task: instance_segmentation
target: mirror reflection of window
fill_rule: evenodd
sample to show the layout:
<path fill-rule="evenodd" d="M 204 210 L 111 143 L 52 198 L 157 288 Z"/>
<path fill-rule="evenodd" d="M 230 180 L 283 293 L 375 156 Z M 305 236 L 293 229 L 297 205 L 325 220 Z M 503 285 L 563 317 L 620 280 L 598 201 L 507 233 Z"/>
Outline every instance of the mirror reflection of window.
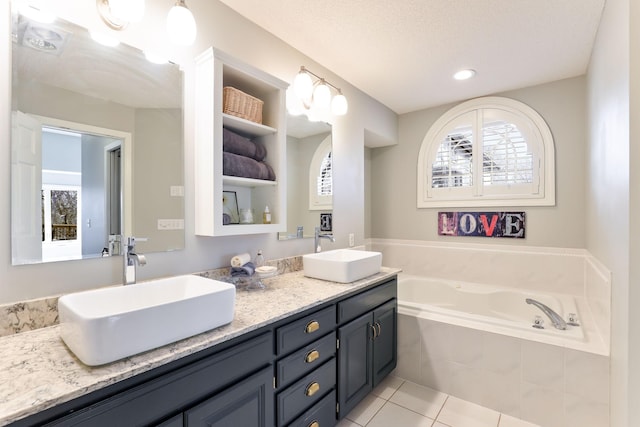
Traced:
<path fill-rule="evenodd" d="M 309 181 L 310 182 L 309 189 L 309 210 L 332 210 L 332 194 L 333 186 L 332 173 L 333 169 L 332 158 L 332 142 L 330 134 L 320 143 L 315 152 L 311 161 Z"/>
<path fill-rule="evenodd" d="M 332 196 L 332 189 L 333 191 L 332 182 L 332 152 L 330 151 L 324 158 L 321 163 L 319 175 L 317 179 L 318 184 L 317 191 L 317 196 Z"/>

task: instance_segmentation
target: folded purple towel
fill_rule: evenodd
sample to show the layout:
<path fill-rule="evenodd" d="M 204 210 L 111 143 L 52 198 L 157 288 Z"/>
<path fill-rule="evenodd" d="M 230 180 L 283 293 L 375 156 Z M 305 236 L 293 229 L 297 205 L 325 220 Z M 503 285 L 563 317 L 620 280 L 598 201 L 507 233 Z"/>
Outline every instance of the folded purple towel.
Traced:
<path fill-rule="evenodd" d="M 223 175 L 259 179 L 264 180 L 275 181 L 276 177 L 272 168 L 267 164 L 263 162 L 259 162 L 253 159 L 227 152 L 223 152 Z"/>
<path fill-rule="evenodd" d="M 251 158 L 260 161 L 264 160 L 267 154 L 266 148 L 261 143 L 255 142 L 247 138 L 233 132 L 223 127 L 223 151 Z"/>
<path fill-rule="evenodd" d="M 243 265 L 240 267 L 232 267 L 230 270 L 230 275 L 233 277 L 249 277 L 253 275 L 255 270 L 255 265 L 251 262 L 247 262 L 247 263 Z"/>

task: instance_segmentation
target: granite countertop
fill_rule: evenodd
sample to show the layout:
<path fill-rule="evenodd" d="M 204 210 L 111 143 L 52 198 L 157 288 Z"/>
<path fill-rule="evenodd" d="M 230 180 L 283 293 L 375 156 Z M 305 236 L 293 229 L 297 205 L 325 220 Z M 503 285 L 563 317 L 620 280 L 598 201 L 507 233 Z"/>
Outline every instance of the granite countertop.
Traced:
<path fill-rule="evenodd" d="M 255 291 L 237 291 L 234 320 L 229 324 L 184 340 L 98 367 L 89 367 L 80 362 L 67 348 L 60 337 L 59 325 L 52 326 L 0 338 L 0 425 L 4 425 L 144 372 L 223 342 L 346 294 L 363 288 L 396 275 L 401 270 L 383 267 L 379 273 L 348 285 L 304 277 L 301 271 L 286 274 L 263 280 L 267 289 Z"/>

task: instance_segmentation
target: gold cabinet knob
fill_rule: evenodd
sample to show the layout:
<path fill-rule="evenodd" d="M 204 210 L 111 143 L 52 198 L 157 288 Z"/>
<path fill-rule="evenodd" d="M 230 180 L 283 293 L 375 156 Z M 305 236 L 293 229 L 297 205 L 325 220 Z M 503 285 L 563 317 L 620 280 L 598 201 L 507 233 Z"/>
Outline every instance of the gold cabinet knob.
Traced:
<path fill-rule="evenodd" d="M 305 333 L 310 334 L 308 333 L 312 333 L 316 331 L 320 328 L 320 325 L 318 321 L 313 320 L 308 323 L 305 328 Z"/>
<path fill-rule="evenodd" d="M 315 382 L 314 382 L 310 384 L 309 384 L 306 389 L 305 392 L 306 396 L 312 396 L 321 389 L 319 383 Z"/>
<path fill-rule="evenodd" d="M 305 357 L 305 362 L 307 363 L 311 363 L 318 359 L 320 356 L 320 354 L 318 350 L 313 350 L 309 352 L 308 352 L 306 356 Z"/>
<path fill-rule="evenodd" d="M 318 421 L 314 421 L 307 426 L 309 427 L 320 427 L 320 423 Z"/>

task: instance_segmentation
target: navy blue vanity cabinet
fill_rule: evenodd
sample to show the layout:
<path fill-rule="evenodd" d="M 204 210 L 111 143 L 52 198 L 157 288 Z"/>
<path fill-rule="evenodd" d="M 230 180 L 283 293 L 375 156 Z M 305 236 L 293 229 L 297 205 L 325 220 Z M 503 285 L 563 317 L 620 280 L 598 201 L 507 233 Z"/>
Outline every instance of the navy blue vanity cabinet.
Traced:
<path fill-rule="evenodd" d="M 277 387 L 276 404 L 276 422 L 278 426 L 284 426 L 320 412 L 325 420 L 323 426 L 331 426 L 336 423 L 335 400 L 336 372 L 336 307 L 335 303 L 325 308 L 314 312 L 280 327 L 276 331 L 276 344 L 279 358 L 276 364 L 276 383 Z M 327 413 L 327 397 L 334 395 L 330 413 Z M 327 418 L 332 423 L 326 423 Z"/>
<path fill-rule="evenodd" d="M 76 426 L 99 427 L 160 425 L 164 427 L 192 426 L 215 426 L 230 425 L 229 420 L 251 420 L 251 424 L 232 424 L 237 425 L 273 426 L 273 333 L 269 331 L 182 367 L 172 370 L 157 377 L 100 400 L 44 425 L 51 426 Z M 27 423 L 26 425 L 40 425 L 37 423 Z M 109 393 L 108 388 L 100 393 Z"/>
<path fill-rule="evenodd" d="M 338 418 L 342 418 L 352 410 L 379 382 L 395 368 L 397 360 L 397 280 L 393 279 L 375 288 L 342 301 L 338 303 L 338 320 L 340 325 L 338 329 Z"/>
<path fill-rule="evenodd" d="M 184 416 L 185 426 L 194 427 L 229 426 L 241 426 L 264 427 L 273 426 L 273 369 L 269 367 L 254 375 L 185 412 Z"/>
<path fill-rule="evenodd" d="M 237 427 L 332 427 L 361 401 L 379 382 L 395 368 L 397 356 L 397 281 L 395 277 L 369 286 L 364 290 L 341 296 L 229 340 L 103 388 L 15 422 L 11 427 L 52 426 L 122 427 L 135 426 L 178 427 L 230 426 Z"/>

